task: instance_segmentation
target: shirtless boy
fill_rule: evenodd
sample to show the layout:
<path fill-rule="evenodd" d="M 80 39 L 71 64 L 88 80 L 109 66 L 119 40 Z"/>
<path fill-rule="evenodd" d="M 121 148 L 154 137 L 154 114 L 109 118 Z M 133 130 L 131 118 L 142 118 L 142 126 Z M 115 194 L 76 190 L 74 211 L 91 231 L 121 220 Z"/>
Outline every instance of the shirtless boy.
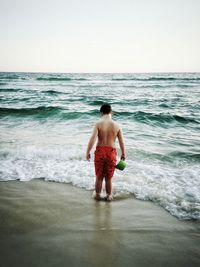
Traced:
<path fill-rule="evenodd" d="M 96 193 L 95 199 L 100 201 L 100 194 L 101 192 L 103 179 L 105 178 L 106 190 L 106 197 L 105 199 L 109 201 L 112 200 L 112 177 L 113 177 L 116 164 L 116 158 L 117 152 L 115 144 L 116 137 L 118 139 L 121 151 L 121 159 L 125 160 L 125 150 L 123 136 L 122 131 L 120 127 L 116 122 L 112 120 L 112 110 L 110 104 L 105 104 L 101 106 L 100 110 L 102 117 L 99 122 L 97 122 L 94 128 L 88 144 L 86 155 L 86 158 L 89 162 L 90 158 L 90 152 L 97 138 L 98 139 L 95 154 L 94 160 L 96 177 L 95 189 Z"/>

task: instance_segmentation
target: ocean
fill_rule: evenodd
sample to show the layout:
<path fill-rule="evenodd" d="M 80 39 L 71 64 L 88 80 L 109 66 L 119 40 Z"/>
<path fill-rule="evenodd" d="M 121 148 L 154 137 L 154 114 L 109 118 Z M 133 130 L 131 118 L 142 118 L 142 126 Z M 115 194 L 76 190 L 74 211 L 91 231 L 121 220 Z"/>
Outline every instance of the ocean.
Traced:
<path fill-rule="evenodd" d="M 0 78 L 0 181 L 18 180 L 24 182 L 37 178 L 63 183 L 68 183 L 86 190 L 94 190 L 95 176 L 93 162 L 93 149 L 91 162 L 86 162 L 85 155 L 88 141 L 95 122 L 100 118 L 99 109 L 102 104 L 106 102 L 111 104 L 113 109 L 113 119 L 119 122 L 123 130 L 127 154 L 127 168 L 123 171 L 116 170 L 113 180 L 114 193 L 117 199 L 132 197 L 146 201 L 152 201 L 180 219 L 187 220 L 200 220 L 200 73 L 155 73 L 135 74 L 113 73 L 109 74 L 35 73 L 11 73 L 1 72 Z M 120 155 L 119 145 L 117 142 L 118 160 Z"/>

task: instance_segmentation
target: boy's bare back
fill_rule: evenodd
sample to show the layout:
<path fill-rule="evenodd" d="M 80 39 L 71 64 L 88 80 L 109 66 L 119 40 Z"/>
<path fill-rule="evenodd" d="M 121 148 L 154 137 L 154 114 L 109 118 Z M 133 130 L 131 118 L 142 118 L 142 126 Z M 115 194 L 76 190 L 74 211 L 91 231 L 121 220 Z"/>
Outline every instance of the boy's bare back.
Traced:
<path fill-rule="evenodd" d="M 120 129 L 119 125 L 110 118 L 109 117 L 107 118 L 101 119 L 96 125 L 98 133 L 98 140 L 97 145 L 100 146 L 106 146 L 115 147 L 115 141 Z"/>

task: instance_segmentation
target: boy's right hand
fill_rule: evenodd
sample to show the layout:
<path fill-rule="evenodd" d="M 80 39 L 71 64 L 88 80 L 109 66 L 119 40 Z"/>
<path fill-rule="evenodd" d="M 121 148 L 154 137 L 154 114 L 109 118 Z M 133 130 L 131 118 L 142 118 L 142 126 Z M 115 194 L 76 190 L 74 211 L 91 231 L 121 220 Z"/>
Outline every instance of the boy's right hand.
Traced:
<path fill-rule="evenodd" d="M 90 161 L 90 156 L 91 158 L 90 153 L 89 153 L 87 154 L 86 155 L 86 160 L 89 161 Z"/>

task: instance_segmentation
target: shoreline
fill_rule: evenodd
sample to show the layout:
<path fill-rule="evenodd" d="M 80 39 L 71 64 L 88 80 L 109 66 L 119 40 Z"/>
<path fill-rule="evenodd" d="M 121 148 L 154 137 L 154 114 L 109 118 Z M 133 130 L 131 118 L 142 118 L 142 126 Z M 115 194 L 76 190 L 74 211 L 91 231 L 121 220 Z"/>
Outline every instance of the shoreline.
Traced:
<path fill-rule="evenodd" d="M 91 191 L 82 190 L 71 185 L 45 181 L 40 179 L 36 179 L 29 182 L 12 181 L 0 182 L 0 234 L 1 254 L 0 258 L 2 266 L 84 266 L 140 266 L 162 266 L 191 267 L 200 265 L 200 225 L 198 221 L 183 221 L 173 216 L 161 207 L 149 201 L 144 201 L 131 198 L 116 200 L 112 202 L 94 201 L 91 197 Z"/>

